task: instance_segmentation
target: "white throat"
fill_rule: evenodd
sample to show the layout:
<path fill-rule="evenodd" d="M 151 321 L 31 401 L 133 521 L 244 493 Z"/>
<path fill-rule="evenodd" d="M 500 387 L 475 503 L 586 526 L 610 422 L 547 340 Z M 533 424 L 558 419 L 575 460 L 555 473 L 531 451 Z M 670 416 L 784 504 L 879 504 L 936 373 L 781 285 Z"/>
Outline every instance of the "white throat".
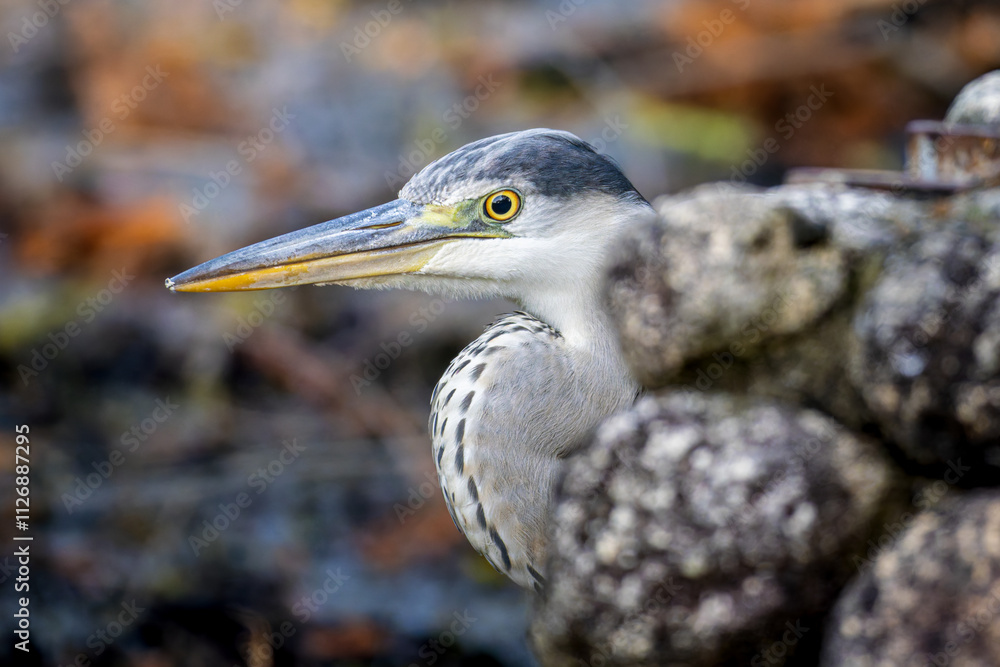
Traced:
<path fill-rule="evenodd" d="M 525 311 L 558 330 L 569 346 L 624 367 L 616 332 L 604 304 L 604 285 L 610 252 L 625 229 L 653 212 L 645 201 L 625 201 L 605 195 L 591 195 L 570 202 L 546 202 L 525 213 L 509 228 L 514 238 L 463 241 L 447 244 L 422 270 L 419 288 L 458 297 L 504 297 L 520 305 Z"/>

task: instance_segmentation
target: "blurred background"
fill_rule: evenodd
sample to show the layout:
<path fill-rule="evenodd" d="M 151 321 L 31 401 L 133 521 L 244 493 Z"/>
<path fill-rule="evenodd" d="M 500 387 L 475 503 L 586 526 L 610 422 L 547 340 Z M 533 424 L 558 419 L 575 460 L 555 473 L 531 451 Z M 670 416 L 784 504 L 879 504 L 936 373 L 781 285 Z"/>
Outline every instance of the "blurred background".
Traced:
<path fill-rule="evenodd" d="M 425 426 L 431 389 L 450 359 L 511 304 L 446 302 L 423 294 L 358 292 L 337 287 L 228 295 L 176 295 L 162 288 L 164 278 L 242 245 L 393 199 L 408 177 L 435 158 L 477 138 L 538 125 L 569 130 L 615 157 L 647 199 L 715 180 L 773 186 L 790 166 L 900 168 L 904 123 L 917 118 L 939 119 L 962 84 L 1000 65 L 1000 6 L 994 1 L 880 0 L 670 0 L 666 1 L 544 0 L 518 2 L 177 0 L 161 3 L 118 0 L 0 1 L 0 274 L 0 619 L 0 662 L 47 665 L 531 665 L 524 634 L 531 599 L 486 565 L 455 529 L 439 495 Z M 13 650 L 15 535 L 31 535 L 31 655 Z M 30 426 L 31 509 L 28 531 L 15 528 L 15 425 Z"/>

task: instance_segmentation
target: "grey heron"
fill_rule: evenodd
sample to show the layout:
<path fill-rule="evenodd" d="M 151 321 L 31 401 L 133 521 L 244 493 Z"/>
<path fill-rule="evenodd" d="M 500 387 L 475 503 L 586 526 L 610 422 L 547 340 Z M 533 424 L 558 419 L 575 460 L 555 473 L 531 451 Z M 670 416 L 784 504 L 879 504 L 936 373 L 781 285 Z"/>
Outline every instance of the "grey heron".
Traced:
<path fill-rule="evenodd" d="M 451 297 L 507 298 L 523 308 L 494 322 L 451 363 L 433 392 L 429 428 L 440 485 L 455 524 L 489 563 L 523 587 L 543 590 L 547 516 L 553 488 L 563 461 L 601 420 L 632 405 L 640 389 L 624 361 L 610 317 L 603 304 L 602 285 L 607 253 L 615 236 L 633 221 L 651 213 L 651 207 L 613 161 L 568 132 L 536 129 L 494 136 L 471 143 L 427 165 L 406 184 L 395 201 L 254 244 L 201 264 L 166 281 L 168 289 L 185 292 L 253 290 L 308 284 L 336 284 L 362 288 L 408 288 Z"/>

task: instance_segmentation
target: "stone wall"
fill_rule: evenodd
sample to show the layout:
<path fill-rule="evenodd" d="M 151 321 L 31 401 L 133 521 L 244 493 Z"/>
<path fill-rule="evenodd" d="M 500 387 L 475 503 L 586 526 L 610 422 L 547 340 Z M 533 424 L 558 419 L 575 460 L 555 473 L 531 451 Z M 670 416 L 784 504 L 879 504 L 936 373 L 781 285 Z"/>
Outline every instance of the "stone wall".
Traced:
<path fill-rule="evenodd" d="M 630 365 L 649 391 L 630 411 L 603 424 L 585 453 L 571 461 L 555 502 L 548 594 L 535 605 L 533 631 L 535 651 L 544 665 L 1000 665 L 1000 187 L 989 161 L 977 160 L 967 178 L 952 169 L 947 183 L 918 181 L 926 165 L 915 164 L 890 187 L 859 187 L 829 182 L 797 183 L 765 190 L 709 185 L 655 202 L 659 218 L 640 224 L 621 246 L 610 270 L 607 293 Z M 968 85 L 952 107 L 945 122 L 977 125 L 988 134 L 1000 130 L 1000 72 Z M 986 140 L 976 144 L 994 155 L 1000 166 L 1000 148 Z"/>

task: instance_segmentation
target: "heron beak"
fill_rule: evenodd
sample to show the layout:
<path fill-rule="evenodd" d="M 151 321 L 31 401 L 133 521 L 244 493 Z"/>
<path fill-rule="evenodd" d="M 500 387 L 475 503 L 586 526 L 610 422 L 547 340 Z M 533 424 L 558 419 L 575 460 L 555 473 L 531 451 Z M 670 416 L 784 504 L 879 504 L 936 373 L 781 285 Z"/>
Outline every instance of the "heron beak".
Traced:
<path fill-rule="evenodd" d="M 166 280 L 166 287 L 173 291 L 190 292 L 212 292 L 257 290 L 288 286 L 334 282 L 419 272 L 441 247 L 460 238 L 500 238 L 510 236 L 500 228 L 481 221 L 474 201 L 448 206 L 415 203 L 400 199 L 391 202 L 254 244 L 218 257 Z"/>

